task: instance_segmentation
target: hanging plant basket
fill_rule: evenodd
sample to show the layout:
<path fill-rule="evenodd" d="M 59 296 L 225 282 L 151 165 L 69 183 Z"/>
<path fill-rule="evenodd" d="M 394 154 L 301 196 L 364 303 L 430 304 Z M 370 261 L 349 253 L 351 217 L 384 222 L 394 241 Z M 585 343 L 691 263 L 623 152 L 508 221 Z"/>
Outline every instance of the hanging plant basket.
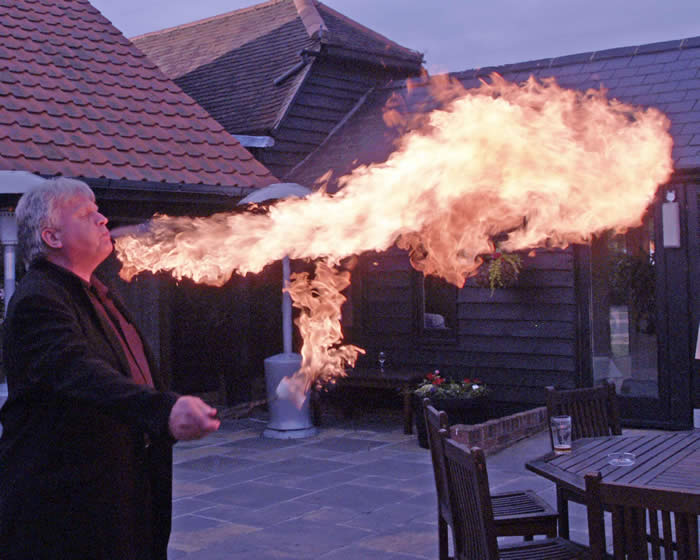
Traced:
<path fill-rule="evenodd" d="M 522 259 L 518 254 L 508 253 L 496 252 L 494 253 L 481 256 L 484 260 L 477 273 L 474 279 L 476 285 L 485 288 L 490 288 L 492 295 L 496 288 L 507 288 L 517 286 L 518 279 L 522 266 Z"/>

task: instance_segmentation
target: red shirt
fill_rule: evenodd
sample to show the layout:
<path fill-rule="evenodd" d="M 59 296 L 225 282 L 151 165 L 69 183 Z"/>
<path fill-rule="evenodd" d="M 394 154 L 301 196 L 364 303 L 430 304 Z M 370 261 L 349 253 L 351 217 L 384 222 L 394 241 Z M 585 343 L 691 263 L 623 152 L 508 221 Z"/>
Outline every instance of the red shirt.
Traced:
<path fill-rule="evenodd" d="M 93 304 L 99 314 L 103 316 L 112 327 L 120 342 L 129 364 L 133 381 L 139 384 L 144 384 L 154 387 L 153 381 L 141 338 L 137 330 L 124 316 L 118 309 L 109 295 L 109 291 L 105 285 L 93 276 L 88 291 Z"/>

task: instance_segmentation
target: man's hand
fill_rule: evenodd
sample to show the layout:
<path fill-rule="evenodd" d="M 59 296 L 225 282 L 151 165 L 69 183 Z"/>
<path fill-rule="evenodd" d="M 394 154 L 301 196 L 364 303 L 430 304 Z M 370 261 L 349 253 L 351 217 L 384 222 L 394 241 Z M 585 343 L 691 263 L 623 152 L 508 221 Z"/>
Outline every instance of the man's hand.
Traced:
<path fill-rule="evenodd" d="M 176 402 L 171 411 L 169 419 L 169 427 L 171 435 L 178 440 L 190 440 L 199 439 L 214 431 L 218 430 L 221 422 L 215 418 L 217 410 L 209 406 L 198 397 L 190 396 L 181 396 Z"/>

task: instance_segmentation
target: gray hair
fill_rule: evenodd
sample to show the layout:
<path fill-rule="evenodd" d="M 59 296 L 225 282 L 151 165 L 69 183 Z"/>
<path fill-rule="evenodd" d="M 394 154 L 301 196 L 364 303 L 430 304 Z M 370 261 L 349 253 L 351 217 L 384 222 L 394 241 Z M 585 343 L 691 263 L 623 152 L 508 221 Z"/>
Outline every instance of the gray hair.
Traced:
<path fill-rule="evenodd" d="M 56 177 L 45 181 L 33 187 L 22 195 L 16 207 L 16 214 L 18 233 L 18 246 L 27 267 L 36 260 L 48 255 L 48 247 L 42 239 L 41 234 L 44 229 L 56 225 L 56 212 L 69 200 L 79 195 L 88 196 L 92 201 L 96 200 L 94 194 L 88 185 L 81 181 L 63 177 Z"/>

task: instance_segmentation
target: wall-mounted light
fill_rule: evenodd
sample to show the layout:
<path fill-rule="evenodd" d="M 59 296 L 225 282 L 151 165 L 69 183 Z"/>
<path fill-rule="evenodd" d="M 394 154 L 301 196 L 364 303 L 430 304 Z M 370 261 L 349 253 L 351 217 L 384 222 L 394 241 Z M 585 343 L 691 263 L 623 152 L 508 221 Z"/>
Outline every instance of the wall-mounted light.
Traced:
<path fill-rule="evenodd" d="M 676 200 L 676 193 L 672 190 L 666 191 L 666 201 L 662 205 L 662 218 L 663 246 L 666 248 L 681 248 L 680 223 L 680 214 L 679 205 Z"/>

